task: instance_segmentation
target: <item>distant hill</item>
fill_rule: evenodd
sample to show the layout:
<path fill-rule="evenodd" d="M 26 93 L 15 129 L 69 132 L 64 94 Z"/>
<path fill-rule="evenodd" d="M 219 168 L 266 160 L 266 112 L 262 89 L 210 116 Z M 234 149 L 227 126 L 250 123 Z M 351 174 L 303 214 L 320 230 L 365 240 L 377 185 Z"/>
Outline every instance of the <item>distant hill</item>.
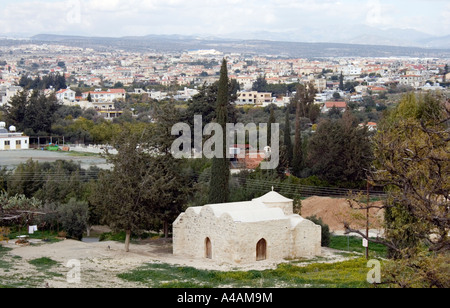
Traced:
<path fill-rule="evenodd" d="M 292 30 L 280 32 L 272 31 L 238 32 L 225 35 L 226 38 L 253 40 L 287 41 L 292 42 L 326 42 L 350 44 L 375 45 L 380 45 L 410 47 L 450 49 L 450 42 L 443 37 L 438 37 L 412 29 L 401 29 L 397 28 L 381 29 L 362 24 L 358 25 L 339 25 L 329 26 L 325 28 L 321 25 L 302 25 L 300 30 Z M 426 43 L 433 40 L 433 44 Z"/>
<path fill-rule="evenodd" d="M 445 46 L 448 46 L 445 48 L 450 48 L 450 35 L 434 38 L 431 38 L 422 40 L 423 45 L 429 48 L 441 48 Z"/>
<path fill-rule="evenodd" d="M 69 45 L 104 49 L 115 48 L 134 51 L 152 50 L 166 52 L 176 52 L 199 49 L 215 49 L 226 53 L 233 52 L 248 54 L 269 55 L 287 57 L 305 57 L 309 58 L 320 57 L 382 57 L 399 56 L 422 57 L 450 57 L 450 49 L 429 49 L 413 47 L 402 47 L 383 45 L 334 43 L 304 43 L 288 41 L 248 40 L 227 39 L 210 37 L 206 38 L 193 36 L 173 35 L 154 35 L 116 38 L 106 37 L 91 37 L 43 34 L 31 37 L 32 42 L 40 43 L 56 42 Z"/>

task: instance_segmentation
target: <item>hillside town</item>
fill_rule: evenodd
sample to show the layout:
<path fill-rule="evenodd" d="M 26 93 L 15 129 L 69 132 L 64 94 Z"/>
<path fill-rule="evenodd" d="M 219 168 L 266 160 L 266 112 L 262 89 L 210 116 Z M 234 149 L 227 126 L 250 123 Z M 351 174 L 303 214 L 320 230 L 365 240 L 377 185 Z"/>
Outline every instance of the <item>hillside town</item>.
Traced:
<path fill-rule="evenodd" d="M 221 60 L 227 58 L 230 77 L 238 82 L 240 89 L 236 104 L 263 107 L 273 104 L 282 107 L 289 103 L 295 89 L 286 93 L 254 91 L 254 83 L 262 76 L 271 88 L 283 85 L 312 82 L 318 92 L 315 101 L 326 112 L 330 103 L 337 100 L 348 103 L 361 101 L 364 96 L 373 95 L 377 96 L 398 91 L 418 90 L 429 91 L 443 90 L 450 80 L 449 59 L 425 58 L 345 58 L 291 59 L 268 56 L 247 55 L 234 53 L 227 54 L 214 50 L 194 50 L 181 53 L 160 53 L 154 52 L 142 53 L 120 50 L 108 51 L 54 44 L 30 44 L 0 47 L 0 105 L 5 105 L 16 94 L 22 90 L 20 83 L 24 76 L 33 79 L 52 74 L 58 74 L 65 77 L 67 88 L 61 89 L 46 89 L 48 93 L 54 91 L 62 104 L 70 106 L 78 105 L 85 109 L 94 108 L 103 113 L 105 118 L 110 119 L 120 116 L 121 111 L 113 104 L 119 100 L 124 100 L 131 95 L 147 95 L 150 99 L 161 100 L 169 98 L 181 101 L 187 101 L 197 94 L 200 86 L 212 84 L 218 80 Z M 346 106 L 341 102 L 337 107 Z"/>
<path fill-rule="evenodd" d="M 277 56 L 220 52 L 215 49 L 187 50 L 183 52 L 135 52 L 112 48 L 75 47 L 63 44 L 26 42 L 0 48 L 0 287 L 203 287 L 376 287 L 382 283 L 389 287 L 449 287 L 448 268 L 449 147 L 450 85 L 449 58 L 376 57 L 293 58 Z M 388 269 L 376 270 L 381 258 Z M 397 273 L 409 271 L 407 277 L 397 280 Z M 368 265 L 375 261 L 375 275 Z"/>

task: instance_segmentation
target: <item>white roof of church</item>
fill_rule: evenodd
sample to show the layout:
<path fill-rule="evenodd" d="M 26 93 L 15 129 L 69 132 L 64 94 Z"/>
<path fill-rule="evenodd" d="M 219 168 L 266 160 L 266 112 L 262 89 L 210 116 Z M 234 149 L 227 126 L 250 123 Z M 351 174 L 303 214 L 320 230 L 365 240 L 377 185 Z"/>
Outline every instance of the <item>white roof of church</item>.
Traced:
<path fill-rule="evenodd" d="M 268 193 L 259 198 L 253 199 L 255 201 L 259 200 L 260 201 L 266 203 L 285 203 L 294 201 L 291 199 L 289 199 L 274 191 L 272 191 Z"/>
<path fill-rule="evenodd" d="M 291 228 L 294 229 L 299 224 L 308 221 L 299 215 L 298 214 L 286 215 L 282 208 L 271 205 L 274 203 L 286 203 L 294 201 L 281 195 L 273 191 L 261 197 L 253 199 L 252 201 L 230 203 L 212 204 L 196 207 L 191 207 L 186 211 L 199 216 L 204 211 L 210 209 L 215 217 L 220 218 L 224 215 L 228 215 L 234 222 L 241 223 L 247 223 L 280 220 L 288 220 Z"/>
<path fill-rule="evenodd" d="M 265 205 L 259 202 L 252 201 L 248 202 L 243 202 L 231 203 L 208 205 L 206 206 L 213 210 L 214 214 L 218 218 L 227 213 L 235 222 L 253 222 L 275 220 L 286 219 L 287 217 L 284 213 L 280 208 L 269 208 Z"/>
<path fill-rule="evenodd" d="M 292 202 L 293 200 L 284 197 L 276 192 L 272 191 L 267 194 L 259 198 L 254 199 L 251 201 L 231 203 L 213 204 L 206 205 L 202 207 L 191 208 L 198 216 L 203 208 L 210 208 L 218 219 L 223 215 L 227 214 L 236 222 L 254 222 L 287 219 L 290 217 L 285 214 L 281 208 L 270 207 L 265 204 L 278 203 L 283 203 Z"/>

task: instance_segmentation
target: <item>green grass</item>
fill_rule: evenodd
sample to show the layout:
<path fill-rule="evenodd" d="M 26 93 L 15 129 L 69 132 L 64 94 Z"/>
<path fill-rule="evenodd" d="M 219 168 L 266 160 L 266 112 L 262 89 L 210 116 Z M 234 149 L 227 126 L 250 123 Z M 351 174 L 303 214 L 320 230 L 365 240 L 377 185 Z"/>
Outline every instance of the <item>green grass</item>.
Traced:
<path fill-rule="evenodd" d="M 7 255 L 8 251 L 13 250 L 8 248 L 2 248 L 0 245 L 0 288 L 20 288 L 43 287 L 44 282 L 55 277 L 64 277 L 59 271 L 60 264 L 48 257 L 39 258 L 27 261 L 35 267 L 37 274 L 33 271 L 19 272 L 14 267 L 17 260 L 22 258 L 15 256 Z"/>
<path fill-rule="evenodd" d="M 35 259 L 28 261 L 29 263 L 33 265 L 40 271 L 46 271 L 50 269 L 59 264 L 58 262 L 51 259 L 47 257 L 43 257 L 41 258 Z"/>
<path fill-rule="evenodd" d="M 5 247 L 3 247 L 0 243 L 0 258 L 1 258 L 10 251 L 13 249 Z"/>
<path fill-rule="evenodd" d="M 8 252 L 12 250 L 11 248 L 3 247 L 0 243 L 0 269 L 7 270 L 7 271 L 9 270 L 11 266 L 11 262 L 7 260 L 6 260 L 5 256 L 6 256 Z"/>
<path fill-rule="evenodd" d="M 362 245 L 362 238 L 358 237 L 350 236 L 351 237 L 343 236 L 331 236 L 330 243 L 329 247 L 334 249 L 351 252 L 364 253 L 366 249 Z M 369 256 L 372 258 L 385 258 L 387 254 L 387 247 L 381 244 L 369 243 Z"/>
<path fill-rule="evenodd" d="M 67 156 L 78 157 L 95 157 L 102 158 L 102 154 L 97 153 L 81 152 L 73 151 L 69 151 L 71 152 L 64 152 Z"/>
<path fill-rule="evenodd" d="M 10 241 L 14 241 L 17 240 L 17 236 L 24 235 L 28 235 L 30 239 L 37 239 L 44 240 L 49 243 L 53 243 L 58 242 L 61 240 L 57 239 L 58 235 L 57 232 L 51 231 L 37 231 L 33 233 L 35 234 L 28 234 L 28 231 L 23 228 L 19 230 L 16 228 L 12 230 L 9 236 Z"/>
<path fill-rule="evenodd" d="M 179 267 L 166 264 L 149 264 L 129 272 L 117 275 L 123 280 L 140 283 L 148 287 L 161 288 L 205 288 L 228 287 L 272 288 L 276 287 L 287 288 L 316 287 L 327 288 L 366 288 L 371 286 L 366 281 L 368 270 L 366 266 L 367 262 L 364 258 L 360 258 L 333 264 L 322 264 L 318 263 L 307 265 L 302 267 L 291 264 L 281 264 L 275 270 L 253 271 L 234 271 L 226 272 L 201 270 L 189 267 Z"/>

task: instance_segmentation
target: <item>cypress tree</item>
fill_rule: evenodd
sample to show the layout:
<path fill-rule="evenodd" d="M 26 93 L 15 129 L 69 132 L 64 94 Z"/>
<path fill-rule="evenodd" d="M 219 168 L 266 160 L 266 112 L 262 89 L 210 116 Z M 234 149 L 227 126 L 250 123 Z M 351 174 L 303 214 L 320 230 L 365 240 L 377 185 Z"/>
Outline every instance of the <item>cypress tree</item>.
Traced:
<path fill-rule="evenodd" d="M 292 171 L 294 176 L 300 177 L 300 173 L 302 168 L 303 161 L 302 140 L 301 132 L 300 117 L 301 108 L 300 107 L 300 101 L 297 102 L 296 111 L 295 136 L 294 149 L 293 153 L 292 166 Z"/>
<path fill-rule="evenodd" d="M 214 157 L 212 161 L 210 186 L 209 193 L 209 203 L 224 203 L 228 202 L 229 192 L 229 181 L 230 171 L 229 162 L 226 155 L 228 150 L 226 147 L 226 124 L 228 120 L 229 87 L 228 76 L 227 63 L 226 59 L 223 59 L 222 68 L 221 68 L 216 107 L 216 122 L 222 126 L 223 136 L 223 152 L 222 158 Z"/>
<path fill-rule="evenodd" d="M 271 107 L 270 112 L 268 127 L 267 133 L 268 139 L 268 146 L 271 146 L 271 141 L 272 129 L 271 131 L 272 124 L 274 124 L 276 123 L 276 119 L 274 114 L 274 110 L 273 107 Z"/>
<path fill-rule="evenodd" d="M 286 108 L 286 116 L 285 121 L 284 136 L 285 156 L 285 157 L 288 169 L 292 166 L 293 152 L 291 136 L 291 132 L 290 115 L 289 108 Z"/>

